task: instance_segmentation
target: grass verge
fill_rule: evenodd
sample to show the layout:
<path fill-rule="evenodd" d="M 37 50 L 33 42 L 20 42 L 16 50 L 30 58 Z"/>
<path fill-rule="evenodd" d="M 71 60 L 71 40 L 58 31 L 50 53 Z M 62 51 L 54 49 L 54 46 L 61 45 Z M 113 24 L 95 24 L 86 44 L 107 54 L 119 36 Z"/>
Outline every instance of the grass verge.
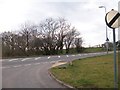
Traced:
<path fill-rule="evenodd" d="M 73 61 L 73 65 L 68 65 L 67 63 L 67 68 L 63 68 L 55 67 L 50 70 L 55 77 L 64 82 L 76 88 L 114 88 L 114 73 L 113 58 L 113 54 L 109 54 L 109 55 L 100 56 L 88 58 L 82 59 L 77 60 Z"/>

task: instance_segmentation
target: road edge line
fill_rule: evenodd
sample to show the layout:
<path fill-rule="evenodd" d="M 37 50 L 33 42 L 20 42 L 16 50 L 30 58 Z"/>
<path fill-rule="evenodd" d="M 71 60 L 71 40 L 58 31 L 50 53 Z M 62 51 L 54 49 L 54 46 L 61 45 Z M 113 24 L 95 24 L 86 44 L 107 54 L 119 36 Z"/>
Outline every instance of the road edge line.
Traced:
<path fill-rule="evenodd" d="M 62 85 L 63 85 L 68 88 L 70 88 L 74 90 L 76 90 L 76 88 L 65 83 L 56 78 L 52 73 L 53 72 L 50 72 L 51 67 L 50 69 L 49 67 L 48 71 L 49 75 L 56 81 Z"/>

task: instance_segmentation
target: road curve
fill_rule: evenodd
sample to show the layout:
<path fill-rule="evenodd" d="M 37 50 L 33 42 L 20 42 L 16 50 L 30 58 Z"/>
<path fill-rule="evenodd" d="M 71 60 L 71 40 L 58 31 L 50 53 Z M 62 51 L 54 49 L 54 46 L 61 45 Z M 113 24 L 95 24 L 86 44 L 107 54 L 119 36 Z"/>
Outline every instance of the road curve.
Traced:
<path fill-rule="evenodd" d="M 42 65 L 34 65 L 17 68 L 10 68 L 6 70 L 3 70 L 3 78 L 2 82 L 3 81 L 2 85 L 4 85 L 1 87 L 6 88 L 65 88 L 65 87 L 61 85 L 52 79 L 49 75 L 47 70 L 48 70 L 51 65 L 49 64 L 42 64 L 44 65 L 40 64 Z"/>
<path fill-rule="evenodd" d="M 59 60 L 68 61 L 80 58 L 92 57 L 94 56 L 103 55 L 107 53 L 102 52 L 100 53 L 93 53 L 85 54 L 69 55 L 54 56 L 36 57 L 27 58 L 12 59 L 2 60 L 2 66 L 3 64 L 2 71 L 2 88 L 66 88 L 66 87 L 60 84 L 53 79 L 52 79 L 48 73 L 48 69 L 52 66 L 53 63 L 59 61 Z"/>

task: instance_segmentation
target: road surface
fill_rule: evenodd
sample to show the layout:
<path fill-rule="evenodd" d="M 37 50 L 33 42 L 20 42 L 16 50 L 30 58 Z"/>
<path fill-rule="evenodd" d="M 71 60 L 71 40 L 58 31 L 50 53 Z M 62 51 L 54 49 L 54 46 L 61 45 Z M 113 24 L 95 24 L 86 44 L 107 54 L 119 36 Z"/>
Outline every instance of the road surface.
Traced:
<path fill-rule="evenodd" d="M 63 60 L 61 61 L 69 61 L 81 58 L 83 58 L 95 56 L 102 55 L 106 54 L 106 52 L 100 52 L 98 53 L 81 54 L 73 55 L 64 55 L 48 56 L 34 57 L 22 58 L 8 59 L 4 59 L 0 60 L 1 63 L 2 61 L 2 67 L 1 66 L 0 68 L 2 68 L 2 84 L 2 88 L 66 88 L 66 87 L 62 85 L 57 82 L 52 78 L 50 76 L 48 73 L 48 70 L 55 62 Z"/>

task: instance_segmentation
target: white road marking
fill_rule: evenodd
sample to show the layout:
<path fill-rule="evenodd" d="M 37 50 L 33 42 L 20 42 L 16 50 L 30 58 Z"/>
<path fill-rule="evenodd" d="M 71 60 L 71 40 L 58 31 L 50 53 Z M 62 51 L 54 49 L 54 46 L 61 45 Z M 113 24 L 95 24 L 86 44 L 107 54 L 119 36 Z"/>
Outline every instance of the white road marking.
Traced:
<path fill-rule="evenodd" d="M 71 55 L 74 56 L 76 55 Z"/>
<path fill-rule="evenodd" d="M 26 64 L 23 66 L 30 66 L 32 64 Z"/>
<path fill-rule="evenodd" d="M 77 54 L 80 56 L 82 56 L 82 54 Z"/>
<path fill-rule="evenodd" d="M 25 61 L 31 58 L 24 58 L 26 59 L 22 59 L 21 61 Z"/>
<path fill-rule="evenodd" d="M 69 57 L 67 54 L 66 57 Z"/>
<path fill-rule="evenodd" d="M 19 59 L 10 59 L 12 60 L 8 60 L 11 61 L 15 61 Z"/>
<path fill-rule="evenodd" d="M 47 58 L 50 59 L 52 57 L 50 56 Z"/>
<path fill-rule="evenodd" d="M 51 62 L 42 62 L 40 63 L 45 64 L 49 63 Z"/>
<path fill-rule="evenodd" d="M 60 56 L 57 57 L 60 58 Z"/>
<path fill-rule="evenodd" d="M 58 60 L 58 62 L 59 62 L 63 60 Z"/>
<path fill-rule="evenodd" d="M 89 55 L 87 54 L 82 54 L 85 55 Z"/>
<path fill-rule="evenodd" d="M 42 57 L 39 57 L 37 58 L 34 59 L 37 60 L 41 58 Z"/>
<path fill-rule="evenodd" d="M 12 66 L 15 67 L 21 67 L 23 65 L 18 65 L 16 66 Z"/>
<path fill-rule="evenodd" d="M 99 53 L 92 53 L 96 55 Z"/>
<path fill-rule="evenodd" d="M 52 61 L 49 63 L 56 63 L 58 61 Z"/>
<path fill-rule="evenodd" d="M 42 63 L 34 63 L 34 65 L 38 65 Z"/>
<path fill-rule="evenodd" d="M 4 60 L 0 59 L 1 62 Z"/>

